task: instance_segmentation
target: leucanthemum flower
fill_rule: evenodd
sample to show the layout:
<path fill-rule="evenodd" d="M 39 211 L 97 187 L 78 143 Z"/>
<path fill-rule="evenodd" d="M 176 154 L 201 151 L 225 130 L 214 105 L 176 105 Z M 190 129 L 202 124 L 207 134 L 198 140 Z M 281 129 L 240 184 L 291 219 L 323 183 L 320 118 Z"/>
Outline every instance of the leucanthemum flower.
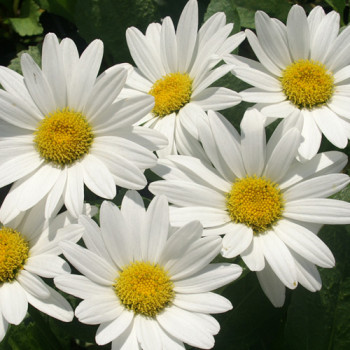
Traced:
<path fill-rule="evenodd" d="M 101 206 L 100 215 L 100 228 L 93 220 L 81 215 L 79 221 L 84 228 L 83 239 L 87 249 L 69 242 L 62 242 L 61 246 L 66 257 L 84 276 L 78 275 L 59 276 L 55 281 L 56 286 L 64 291 L 84 300 L 76 308 L 75 314 L 80 321 L 87 324 L 99 324 L 95 341 L 100 345 L 112 342 L 112 349 L 141 349 L 145 350 L 164 349 L 185 349 L 183 342 L 198 348 L 208 349 L 213 347 L 215 334 L 219 331 L 219 323 L 209 314 L 225 312 L 233 307 L 225 297 L 209 292 L 238 278 L 242 270 L 240 266 L 232 264 L 208 264 L 221 250 L 221 237 L 202 237 L 202 227 L 198 221 L 191 222 L 177 230 L 170 230 L 168 204 L 164 196 L 154 197 L 146 212 L 141 196 L 135 191 L 127 191 L 120 209 L 111 202 L 104 201 Z"/>
<path fill-rule="evenodd" d="M 275 19 L 271 19 L 265 12 L 259 11 L 255 15 L 256 35 L 251 30 L 246 30 L 247 38 L 259 62 L 233 55 L 225 58 L 225 62 L 236 65 L 232 71 L 236 76 L 254 87 L 241 92 L 242 99 L 249 102 L 255 102 L 262 113 L 269 117 L 277 118 L 286 117 L 294 111 L 298 111 L 303 124 L 302 131 L 303 140 L 299 148 L 300 159 L 311 159 L 319 150 L 322 134 L 334 145 L 339 148 L 345 148 L 350 137 L 350 111 L 348 107 L 350 103 L 350 58 L 349 54 L 350 40 L 350 27 L 345 28 L 339 35 L 339 14 L 333 11 L 325 15 L 323 8 L 316 6 L 307 17 L 302 7 L 294 5 L 289 12 L 286 25 Z"/>
<path fill-rule="evenodd" d="M 15 215 L 30 208 L 47 195 L 45 211 L 48 218 L 61 198 L 71 214 L 77 216 L 82 212 L 84 196 L 84 184 L 98 196 L 111 199 L 116 195 L 116 185 L 131 189 L 141 189 L 147 184 L 143 171 L 156 163 L 156 156 L 151 152 L 167 144 L 166 138 L 155 130 L 131 126 L 150 111 L 154 106 L 153 96 L 140 96 L 114 102 L 124 85 L 127 73 L 123 66 L 114 66 L 97 77 L 103 53 L 103 43 L 97 39 L 89 45 L 80 57 L 73 41 L 66 38 L 59 43 L 55 34 L 49 34 L 44 38 L 41 70 L 28 54 L 21 55 L 21 65 L 24 77 L 5 67 L 0 67 L 0 83 L 5 90 L 0 89 L 0 187 L 15 182 L 6 200 L 6 208 L 11 207 Z M 4 219 L 0 210 L 0 220 Z"/>
<path fill-rule="evenodd" d="M 241 99 L 237 93 L 226 88 L 209 86 L 228 72 L 231 68 L 226 65 L 215 67 L 221 60 L 223 56 L 231 52 L 244 40 L 245 36 L 243 32 L 230 36 L 234 24 L 226 24 L 225 13 L 216 13 L 206 21 L 198 31 L 198 5 L 196 0 L 189 0 L 183 10 L 176 31 L 170 17 L 166 17 L 161 24 L 152 23 L 148 26 L 145 36 L 135 27 L 128 28 L 126 33 L 127 43 L 132 57 L 137 67 L 127 79 L 127 89 L 123 90 L 123 96 L 133 96 L 142 93 L 154 96 L 155 100 L 155 105 L 151 112 L 138 123 L 158 130 L 167 136 L 169 143 L 168 147 L 158 152 L 161 157 L 168 154 L 186 153 L 192 137 L 197 138 L 197 119 L 205 116 L 207 109 L 220 110 L 231 107 L 239 103 Z"/>
<path fill-rule="evenodd" d="M 298 123 L 294 123 L 298 116 L 294 115 L 280 123 L 266 145 L 263 116 L 255 109 L 246 112 L 241 124 L 241 136 L 225 118 L 216 112 L 208 112 L 209 124 L 203 123 L 199 131 L 201 142 L 211 163 L 187 156 L 170 156 L 160 160 L 154 170 L 157 174 L 165 179 L 151 183 L 149 189 L 154 195 L 165 194 L 172 205 L 170 209 L 170 223 L 174 226 L 181 226 L 192 220 L 199 220 L 204 228 L 204 236 L 224 235 L 222 253 L 224 257 L 231 258 L 240 255 L 250 270 L 256 271 L 262 288 L 275 306 L 280 306 L 284 304 L 285 286 L 294 289 L 299 282 L 312 292 L 321 288 L 321 280 L 315 265 L 331 268 L 335 263 L 332 253 L 316 234 L 322 224 L 350 224 L 350 203 L 338 200 L 325 198 L 344 188 L 350 181 L 348 175 L 338 173 L 348 161 L 345 154 L 333 151 L 319 154 L 308 162 L 300 163 L 295 160 L 301 139 Z M 289 127 L 293 123 L 298 127 Z"/>
<path fill-rule="evenodd" d="M 67 274 L 71 271 L 69 265 L 59 256 L 62 252 L 58 244 L 62 240 L 76 242 L 80 239 L 83 231 L 79 225 L 75 225 L 76 220 L 66 211 L 48 220 L 44 218 L 44 201 L 40 201 L 35 207 L 21 214 L 9 222 L 2 222 L 0 229 L 0 341 L 4 338 L 9 324 L 19 325 L 27 314 L 28 303 L 42 312 L 62 321 L 68 322 L 73 319 L 74 313 L 68 302 L 56 291 L 44 282 L 41 277 L 46 278 L 52 278 L 62 274 Z M 83 211 L 88 215 L 94 214 L 95 209 L 86 204 Z M 68 224 L 72 224 L 68 231 L 63 227 Z"/>

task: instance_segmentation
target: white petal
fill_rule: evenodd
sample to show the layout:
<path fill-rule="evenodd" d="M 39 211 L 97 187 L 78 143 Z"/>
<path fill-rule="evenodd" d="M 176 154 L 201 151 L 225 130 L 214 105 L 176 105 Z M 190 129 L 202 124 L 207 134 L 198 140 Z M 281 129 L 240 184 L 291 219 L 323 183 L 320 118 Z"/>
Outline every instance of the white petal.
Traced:
<path fill-rule="evenodd" d="M 192 59 L 192 55 L 194 50 L 197 37 L 198 21 L 198 5 L 196 1 L 189 1 L 184 8 L 182 12 L 178 23 L 176 32 L 176 36 L 178 51 L 178 69 L 180 72 L 187 71 Z"/>
<path fill-rule="evenodd" d="M 193 183 L 182 181 L 170 180 L 168 181 L 164 180 L 162 181 L 153 182 L 150 188 L 151 192 L 157 194 L 162 194 L 166 195 L 170 203 L 180 206 L 206 206 L 221 209 L 225 209 L 225 196 L 221 193 L 207 187 Z"/>
<path fill-rule="evenodd" d="M 311 59 L 317 60 L 323 62 L 323 61 L 331 47 L 330 43 L 334 42 L 337 36 L 339 31 L 339 27 L 340 15 L 334 11 L 332 11 L 325 16 L 322 20 L 317 29 L 311 42 L 311 49 L 310 51 L 311 55 Z"/>
<path fill-rule="evenodd" d="M 134 313 L 130 311 L 124 310 L 121 315 L 117 318 L 111 321 L 103 323 L 98 328 L 95 339 L 98 345 L 104 345 L 110 342 L 117 337 L 123 333 L 132 321 L 134 317 Z"/>
<path fill-rule="evenodd" d="M 6 320 L 9 323 L 17 325 L 23 320 L 27 312 L 28 304 L 27 298 L 24 290 L 18 282 L 15 280 L 10 283 L 3 283 L 0 288 L 0 309 L 3 316 Z"/>
<path fill-rule="evenodd" d="M 61 258 L 60 257 L 48 254 L 41 254 L 34 256 L 30 256 L 27 261 L 25 267 L 28 271 L 43 277 L 48 278 L 52 278 L 57 276 L 61 274 L 68 273 L 70 272 L 70 268 L 66 261 Z"/>
<path fill-rule="evenodd" d="M 22 270 L 18 275 L 16 279 L 26 291 L 34 296 L 42 299 L 47 298 L 50 294 L 49 290 L 43 280 L 35 274 L 33 274 L 25 270 Z"/>
<path fill-rule="evenodd" d="M 79 162 L 72 166 L 67 168 L 67 178 L 65 192 L 65 196 L 64 201 L 67 209 L 73 216 L 78 217 L 82 212 L 83 208 L 84 192 L 84 188 L 83 169 Z"/>
<path fill-rule="evenodd" d="M 152 82 L 154 82 L 160 78 L 162 74 L 162 68 L 157 68 L 162 66 L 161 61 L 158 54 L 152 51 L 152 47 L 149 47 L 145 38 L 139 30 L 133 27 L 129 27 L 126 32 L 126 38 L 130 53 L 133 59 L 137 66 L 148 79 Z"/>
<path fill-rule="evenodd" d="M 227 165 L 237 177 L 245 177 L 245 170 L 241 154 L 240 140 L 240 136 L 234 128 L 221 114 L 213 112 L 208 113 L 209 122 L 214 138 L 220 153 Z"/>
<path fill-rule="evenodd" d="M 320 108 L 317 112 L 313 114 L 315 119 L 315 121 L 322 132 L 330 142 L 334 145 L 339 148 L 345 148 L 347 144 L 348 140 L 347 136 L 341 124 L 337 115 L 328 108 L 324 107 L 325 108 Z"/>
<path fill-rule="evenodd" d="M 262 172 L 265 165 L 266 149 L 266 140 L 264 124 L 264 120 L 261 114 L 257 110 L 253 109 L 248 109 L 245 113 L 243 118 L 241 122 L 241 148 L 242 156 L 247 175 L 252 176 L 259 176 Z"/>
<path fill-rule="evenodd" d="M 332 199 L 325 199 L 321 198 L 311 199 L 306 199 L 298 200 L 286 203 L 285 208 L 283 215 L 288 218 L 302 221 L 318 223 L 329 224 L 350 224 L 350 203 L 338 200 Z"/>
<path fill-rule="evenodd" d="M 225 312 L 232 309 L 232 305 L 230 301 L 222 296 L 218 294 L 207 292 L 208 293 L 192 294 L 177 294 L 173 302 L 174 305 L 178 307 L 192 312 L 196 312 L 208 314 Z"/>
<path fill-rule="evenodd" d="M 96 157 L 91 154 L 85 156 L 82 164 L 83 168 L 83 172 L 84 182 L 89 189 L 96 194 L 101 197 L 111 199 L 115 197 L 116 193 L 116 188 L 114 180 L 111 173 L 105 165 Z"/>
<path fill-rule="evenodd" d="M 131 262 L 132 258 L 132 237 L 128 227 L 118 207 L 113 202 L 104 201 L 101 206 L 100 213 L 100 226 L 103 240 L 107 249 L 115 264 L 121 268 Z"/>
<path fill-rule="evenodd" d="M 232 258 L 240 254 L 247 249 L 252 242 L 253 238 L 253 234 L 252 229 L 244 225 L 240 224 L 234 224 L 234 231 L 225 234 L 222 243 L 222 249 L 221 253 L 223 257 L 228 258 Z"/>
<path fill-rule="evenodd" d="M 265 261 L 262 243 L 261 242 L 261 235 L 256 235 L 258 236 L 253 236 L 252 242 L 251 243 L 246 250 L 241 253 L 242 260 L 244 261 L 248 268 L 252 271 L 261 271 L 265 266 Z"/>
<path fill-rule="evenodd" d="M 84 232 L 83 237 L 84 243 L 88 250 L 89 250 L 104 258 L 109 264 L 114 265 L 113 261 L 102 238 L 102 236 L 100 228 L 94 220 L 88 217 L 81 215 L 79 218 L 79 222 L 84 228 Z"/>
<path fill-rule="evenodd" d="M 48 33 L 45 37 L 43 44 L 42 53 L 42 70 L 52 90 L 52 92 L 57 108 L 62 109 L 67 106 L 66 91 L 66 83 L 64 69 L 63 59 L 59 45 L 56 35 L 52 33 Z"/>
<path fill-rule="evenodd" d="M 301 163 L 297 162 L 291 167 L 286 175 L 280 182 L 280 188 L 282 189 L 287 188 L 292 185 L 306 179 L 315 177 L 320 176 L 324 174 L 330 174 L 339 172 L 343 169 L 347 162 L 347 156 L 341 152 L 333 151 L 318 154 L 306 163 Z"/>
<path fill-rule="evenodd" d="M 320 275 L 315 265 L 303 258 L 296 253 L 292 252 L 292 254 L 295 260 L 297 271 L 298 280 L 300 284 L 310 291 L 314 292 L 320 290 L 322 286 L 322 283 Z"/>
<path fill-rule="evenodd" d="M 238 93 L 229 89 L 222 87 L 209 87 L 204 90 L 200 93 L 195 96 L 192 100 L 192 102 L 198 105 L 204 110 L 220 110 L 232 107 L 240 103 L 241 102 L 241 98 Z"/>
<path fill-rule="evenodd" d="M 77 245 L 70 242 L 61 242 L 60 245 L 66 258 L 83 274 L 97 284 L 101 284 L 107 286 L 112 285 L 117 274 L 117 270 L 103 259 L 94 253 Z"/>
<path fill-rule="evenodd" d="M 198 293 L 211 291 L 231 282 L 236 279 L 240 276 L 242 272 L 242 268 L 240 266 L 232 264 L 210 264 L 195 275 L 186 279 L 177 281 L 174 284 L 174 291 L 177 293 L 182 293 L 186 294 L 193 293 Z"/>
<path fill-rule="evenodd" d="M 164 17 L 162 24 L 160 40 L 161 40 L 161 58 L 164 64 L 164 67 L 167 72 L 178 72 L 177 61 L 177 44 L 175 30 L 173 23 L 170 17 Z"/>
<path fill-rule="evenodd" d="M 89 98 L 91 98 L 91 93 L 93 89 L 100 66 L 103 54 L 103 44 L 101 40 L 94 40 L 83 52 L 72 73 L 71 79 L 68 86 L 68 105 L 75 110 L 82 111 Z"/>
<path fill-rule="evenodd" d="M 143 350 L 160 350 L 164 349 L 164 345 L 161 340 L 161 333 L 164 333 L 164 331 L 156 320 L 152 318 L 146 318 L 140 315 L 136 315 L 135 318 L 134 325 L 139 343 Z"/>
<path fill-rule="evenodd" d="M 159 258 L 159 264 L 163 266 L 168 269 L 175 263 L 176 263 L 178 259 L 182 257 L 190 246 L 201 237 L 202 233 L 202 227 L 198 221 L 192 221 L 187 224 L 181 227 L 172 234 L 166 242 L 162 252 Z"/>
<path fill-rule="evenodd" d="M 274 229 L 278 237 L 290 248 L 304 258 L 312 263 L 322 267 L 327 267 L 329 268 L 334 266 L 335 262 L 332 252 L 320 238 L 312 232 L 302 226 L 287 220 L 280 220 L 279 224 L 274 227 Z"/>
<path fill-rule="evenodd" d="M 110 106 L 119 94 L 122 88 L 124 87 L 127 76 L 127 71 L 120 67 L 116 67 L 114 66 L 109 69 L 103 73 L 99 77 L 95 84 L 91 93 L 91 96 L 94 98 L 89 99 L 84 107 L 83 113 L 87 116 L 89 122 L 93 124 L 98 123 L 99 119 L 99 115 L 109 106 Z"/>
<path fill-rule="evenodd" d="M 43 165 L 33 174 L 27 178 L 23 178 L 23 181 L 18 189 L 21 193 L 20 198 L 17 204 L 19 209 L 22 211 L 24 211 L 30 208 L 41 200 L 51 189 L 58 178 L 60 174 L 61 170 L 50 165 Z"/>
<path fill-rule="evenodd" d="M 169 268 L 169 264 L 166 265 L 166 267 L 172 277 L 172 281 L 176 281 L 184 279 L 189 277 L 193 275 L 206 266 L 217 256 L 220 251 L 221 247 L 221 237 L 213 236 L 208 236 L 200 239 L 194 243 L 187 249 L 185 254 L 177 260 Z"/>
<path fill-rule="evenodd" d="M 106 295 L 103 294 L 90 297 L 82 301 L 77 307 L 75 311 L 75 314 L 79 321 L 85 324 L 98 324 L 111 321 L 119 317 L 125 309 L 125 307 L 121 306 L 116 295 L 111 293 Z"/>
<path fill-rule="evenodd" d="M 289 288 L 292 289 L 296 288 L 297 284 L 297 280 L 296 271 L 294 260 L 285 244 L 278 237 L 272 230 L 266 233 L 261 235 L 261 241 L 264 255 L 267 261 L 280 280 Z"/>
<path fill-rule="evenodd" d="M 67 274 L 65 275 L 61 275 L 54 278 L 55 285 L 60 289 L 65 292 L 74 296 L 81 299 L 85 299 L 101 295 L 105 295 L 109 293 L 115 295 L 113 289 L 109 286 L 103 286 L 94 282 L 90 280 L 84 276 L 80 275 Z"/>
<path fill-rule="evenodd" d="M 308 160 L 314 157 L 319 149 L 321 143 L 322 135 L 321 131 L 317 125 L 313 116 L 314 113 L 307 110 L 302 110 L 302 114 L 304 122 L 301 135 L 303 139 L 298 150 L 301 157 L 304 159 Z M 317 113 L 317 111 L 314 112 Z"/>
<path fill-rule="evenodd" d="M 21 65 L 26 86 L 31 96 L 42 113 L 45 115 L 55 111 L 57 106 L 53 96 L 52 91 L 48 82 L 45 76 L 29 54 L 24 53 L 21 57 Z"/>
<path fill-rule="evenodd" d="M 269 264 L 266 264 L 265 268 L 261 271 L 257 271 L 257 276 L 260 284 L 264 292 L 271 302 L 275 307 L 282 307 L 284 303 L 285 299 L 285 286 L 276 275 L 271 268 Z"/>
<path fill-rule="evenodd" d="M 33 306 L 42 312 L 61 321 L 68 322 L 72 321 L 74 313 L 70 305 L 63 296 L 56 291 L 52 287 L 47 286 L 50 292 L 50 296 L 48 298 L 42 299 L 37 298 L 28 293 L 27 294 L 28 302 Z"/>
<path fill-rule="evenodd" d="M 246 67 L 242 67 L 234 66 L 233 69 L 234 74 L 240 79 L 244 81 L 249 84 L 268 92 L 279 92 L 282 90 L 280 82 L 274 77 L 264 72 L 259 70 Z"/>
<path fill-rule="evenodd" d="M 141 237 L 141 244 L 142 256 L 143 260 L 146 260 L 154 263 L 158 261 L 168 237 L 169 223 L 169 211 L 168 204 L 167 200 L 165 196 L 161 195 L 162 196 L 156 196 L 151 202 L 148 207 L 145 220 L 145 229 Z"/>
<path fill-rule="evenodd" d="M 309 54 L 310 45 L 309 26 L 307 20 L 306 14 L 304 10 L 301 6 L 295 5 L 297 6 L 293 6 L 289 12 L 287 20 L 287 31 L 289 48 L 292 55 L 293 60 L 296 61 L 300 59 L 307 59 Z"/>
<path fill-rule="evenodd" d="M 195 206 L 197 207 L 191 206 L 192 207 L 174 208 L 170 207 L 170 224 L 179 227 L 191 221 L 196 220 L 200 221 L 203 227 L 211 227 L 221 225 L 225 223 L 230 222 L 231 220 L 227 212 L 223 209 Z"/>
<path fill-rule="evenodd" d="M 297 128 L 293 128 L 284 134 L 267 160 L 267 162 L 264 173 L 265 176 L 271 179 L 275 182 L 278 182 L 287 172 L 292 162 L 295 158 L 301 139 L 300 132 Z"/>
<path fill-rule="evenodd" d="M 265 50 L 274 62 L 282 69 L 292 62 L 290 57 L 289 52 L 281 33 L 278 29 L 276 23 L 269 18 L 267 14 L 261 11 L 257 11 L 255 15 L 255 21 L 257 34 L 259 41 L 261 45 Z"/>
<path fill-rule="evenodd" d="M 164 329 L 170 334 L 174 337 L 190 345 L 201 348 L 208 349 L 214 347 L 214 339 L 212 335 L 204 326 L 197 317 L 193 316 L 196 315 L 176 307 L 175 306 L 166 309 L 157 316 L 157 320 Z"/>
<path fill-rule="evenodd" d="M 323 198 L 328 197 L 338 192 L 346 186 L 350 181 L 349 177 L 344 174 L 329 174 L 327 175 L 319 176 L 302 182 L 286 190 L 283 194 L 284 199 L 288 202 L 304 198 Z"/>

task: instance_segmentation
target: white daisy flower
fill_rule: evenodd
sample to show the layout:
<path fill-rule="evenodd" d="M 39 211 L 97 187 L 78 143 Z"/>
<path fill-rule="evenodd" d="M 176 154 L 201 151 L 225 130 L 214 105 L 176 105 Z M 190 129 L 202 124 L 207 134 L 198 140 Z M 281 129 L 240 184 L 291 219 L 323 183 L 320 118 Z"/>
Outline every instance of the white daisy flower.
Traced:
<path fill-rule="evenodd" d="M 62 252 L 58 245 L 61 240 L 69 240 L 76 243 L 84 232 L 79 225 L 73 224 L 76 220 L 66 211 L 48 220 L 43 216 L 45 201 L 41 201 L 30 210 L 22 213 L 13 220 L 8 222 L 3 222 L 0 231 L 0 341 L 4 338 L 9 324 L 19 325 L 25 317 L 28 307 L 28 303 L 42 312 L 62 321 L 68 322 L 73 319 L 74 313 L 68 302 L 56 291 L 44 282 L 41 277 L 46 278 L 52 278 L 62 274 L 67 274 L 71 271 L 69 265 L 59 256 Z M 90 206 L 86 205 L 83 211 L 88 215 L 92 214 Z M 72 223 L 68 230 L 62 227 Z"/>
<path fill-rule="evenodd" d="M 348 175 L 337 173 L 347 164 L 347 157 L 342 153 L 333 151 L 319 154 L 306 163 L 298 163 L 295 158 L 301 139 L 300 130 L 289 125 L 296 116 L 286 119 L 278 127 L 266 145 L 263 118 L 257 110 L 247 110 L 241 125 L 242 136 L 240 136 L 231 124 L 219 113 L 208 112 L 209 124 L 203 124 L 199 131 L 200 139 L 212 165 L 188 156 L 169 156 L 165 159 L 160 159 L 154 171 L 166 180 L 157 181 L 150 184 L 149 189 L 154 194 L 165 194 L 174 206 L 170 207 L 170 223 L 175 226 L 181 226 L 192 220 L 199 220 L 204 227 L 204 235 L 211 236 L 224 234 L 222 253 L 224 257 L 231 258 L 240 255 L 250 270 L 257 271 L 260 282 L 265 292 L 275 306 L 281 306 L 284 301 L 285 286 L 292 289 L 296 287 L 298 282 L 311 291 L 321 289 L 321 280 L 314 264 L 323 267 L 332 267 L 335 263 L 331 252 L 315 233 L 321 224 L 350 224 L 350 203 L 326 198 L 344 188 L 350 181 Z"/>
<path fill-rule="evenodd" d="M 177 230 L 169 231 L 169 213 L 168 204 L 164 196 L 154 197 L 146 212 L 141 196 L 135 191 L 128 191 L 123 200 L 121 210 L 111 202 L 103 201 L 100 213 L 100 227 L 92 220 L 80 215 L 79 222 L 85 228 L 83 238 L 87 249 L 69 242 L 62 242 L 61 246 L 66 257 L 84 276 L 76 275 L 59 276 L 55 281 L 56 286 L 64 291 L 84 300 L 77 307 L 75 313 L 80 321 L 87 324 L 99 324 L 95 341 L 100 345 L 112 342 L 112 349 L 141 349 L 145 350 L 164 349 L 185 349 L 183 342 L 198 348 L 208 349 L 214 346 L 214 336 L 219 330 L 219 323 L 209 314 L 225 312 L 233 307 L 225 297 L 209 292 L 229 283 L 239 277 L 242 270 L 240 266 L 232 264 L 209 264 L 221 250 L 221 237 L 202 237 L 202 227 L 198 221 L 191 222 Z"/>
<path fill-rule="evenodd" d="M 127 74 L 123 67 L 114 66 L 97 77 L 103 53 L 103 43 L 98 39 L 90 44 L 80 57 L 73 41 L 65 38 L 60 44 L 55 34 L 48 34 L 43 42 L 42 71 L 28 54 L 22 54 L 21 63 L 24 78 L 6 67 L 0 67 L 0 83 L 6 90 L 0 90 L 0 116 L 2 123 L 0 133 L 0 187 L 15 182 L 7 198 L 6 208 L 12 207 L 14 213 L 27 210 L 47 195 L 46 216 L 50 215 L 61 198 L 71 214 L 77 216 L 82 212 L 84 196 L 84 184 L 94 193 L 100 197 L 112 199 L 116 194 L 116 185 L 131 189 L 142 189 L 147 183 L 143 171 L 156 163 L 156 156 L 151 152 L 167 144 L 166 138 L 156 131 L 139 127 L 131 127 L 134 123 L 148 113 L 153 108 L 154 102 L 151 96 L 139 96 L 113 103 L 124 85 Z M 0 222 L 3 217 L 0 210 Z"/>
<path fill-rule="evenodd" d="M 238 65 L 232 69 L 236 76 L 254 87 L 241 92 L 242 100 L 258 103 L 258 107 L 265 116 L 276 118 L 286 117 L 294 111 L 298 111 L 303 123 L 302 132 L 303 140 L 299 148 L 300 159 L 311 159 L 319 150 L 322 134 L 334 145 L 339 148 L 346 147 L 350 133 L 350 111 L 348 107 L 350 103 L 350 57 L 348 53 L 350 45 L 350 27 L 345 28 L 339 35 L 339 14 L 333 11 L 326 15 L 323 9 L 318 6 L 313 9 L 307 17 L 303 8 L 294 4 L 289 13 L 286 26 L 276 19 L 271 19 L 265 12 L 257 11 L 255 18 L 257 36 L 251 30 L 246 30 L 247 38 L 260 63 L 246 58 L 232 55 L 224 60 L 228 63 Z"/>
<path fill-rule="evenodd" d="M 132 57 L 137 67 L 127 80 L 127 88 L 122 92 L 127 96 L 138 95 L 142 93 L 153 95 L 155 99 L 155 105 L 153 109 L 146 117 L 141 119 L 139 123 L 162 132 L 168 137 L 169 143 L 168 147 L 158 152 L 160 156 L 175 154 L 179 151 L 185 154 L 190 136 L 197 137 L 197 119 L 205 116 L 207 109 L 220 110 L 231 107 L 239 103 L 241 99 L 237 93 L 223 87 L 208 87 L 231 70 L 227 64 L 214 68 L 221 60 L 223 56 L 231 52 L 244 40 L 245 36 L 243 32 L 230 36 L 234 24 L 226 24 L 226 18 L 224 13 L 217 13 L 208 19 L 198 31 L 198 5 L 196 0 L 189 0 L 183 10 L 176 31 L 170 17 L 164 18 L 162 24 L 153 23 L 148 26 L 145 36 L 135 27 L 128 28 L 126 33 L 127 43 Z"/>

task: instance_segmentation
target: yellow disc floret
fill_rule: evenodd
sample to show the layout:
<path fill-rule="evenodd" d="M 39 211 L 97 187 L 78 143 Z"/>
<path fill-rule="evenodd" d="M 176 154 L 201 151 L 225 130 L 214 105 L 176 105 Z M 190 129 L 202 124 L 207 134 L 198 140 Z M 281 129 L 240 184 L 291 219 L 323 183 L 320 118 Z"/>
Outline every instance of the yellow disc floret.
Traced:
<path fill-rule="evenodd" d="M 231 219 L 235 222 L 244 224 L 252 228 L 255 234 L 261 233 L 267 230 L 276 222 L 280 219 L 283 209 L 283 199 L 278 185 L 271 181 L 263 177 L 256 177 L 255 176 L 238 179 L 233 183 L 231 190 L 227 195 L 227 208 Z"/>
<path fill-rule="evenodd" d="M 334 91 L 334 78 L 332 73 L 328 72 L 325 66 L 321 63 L 317 61 L 300 59 L 300 60 L 294 62 L 288 66 L 282 73 L 281 82 L 284 93 L 291 102 L 299 108 L 306 108 L 311 109 L 317 106 L 325 104 L 332 96 Z"/>
<path fill-rule="evenodd" d="M 173 284 L 165 270 L 157 264 L 152 264 L 148 262 L 141 262 L 137 261 L 126 266 L 115 280 L 114 289 L 120 301 L 127 309 L 131 310 L 135 313 L 150 317 L 153 317 L 160 313 L 164 308 L 170 305 L 174 297 Z"/>
<path fill-rule="evenodd" d="M 188 74 L 176 73 L 170 73 L 160 79 L 156 81 L 149 92 L 150 95 L 154 96 L 155 100 L 155 105 L 152 111 L 154 115 L 159 117 L 163 117 L 174 112 L 178 112 L 181 108 L 189 102 L 191 97 L 192 91 L 192 81 Z"/>
<path fill-rule="evenodd" d="M 29 247 L 28 243 L 24 240 L 20 233 L 11 228 L 3 227 L 0 230 L 0 283 L 9 282 L 15 279 L 18 273 L 22 270 L 27 259 L 29 254 Z"/>
<path fill-rule="evenodd" d="M 34 134 L 35 136 L 34 141 L 36 148 L 41 156 L 48 162 L 51 162 L 57 165 L 62 166 L 71 164 L 88 153 L 93 141 L 93 136 L 92 129 L 85 117 L 81 113 L 75 112 L 67 108 L 65 108 L 45 116 L 43 120 L 39 124 Z"/>

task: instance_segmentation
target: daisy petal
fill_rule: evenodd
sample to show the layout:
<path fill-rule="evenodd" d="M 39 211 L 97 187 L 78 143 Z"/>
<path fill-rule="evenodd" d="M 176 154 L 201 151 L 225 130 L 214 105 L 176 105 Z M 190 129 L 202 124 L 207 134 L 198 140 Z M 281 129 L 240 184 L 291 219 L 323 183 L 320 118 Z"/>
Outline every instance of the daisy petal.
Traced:
<path fill-rule="evenodd" d="M 271 268 L 269 264 L 267 264 L 263 270 L 257 272 L 257 276 L 260 284 L 264 292 L 271 302 L 275 307 L 282 307 L 284 303 L 285 299 L 285 287 L 278 277 L 276 275 Z"/>
<path fill-rule="evenodd" d="M 28 303 L 25 291 L 21 286 L 20 283 L 15 280 L 10 283 L 3 283 L 0 287 L 0 305 L 1 313 L 8 323 L 17 325 L 22 322 L 27 312 L 28 307 Z"/>
<path fill-rule="evenodd" d="M 125 331 L 132 321 L 134 317 L 134 313 L 126 310 L 124 310 L 119 317 L 113 320 L 103 323 L 98 327 L 95 339 L 98 345 L 104 345 L 110 342 L 116 338 L 120 335 Z"/>
<path fill-rule="evenodd" d="M 272 230 L 267 233 L 261 235 L 261 241 L 263 249 L 264 256 L 274 272 L 278 277 L 288 288 L 292 289 L 296 288 L 297 284 L 297 280 L 296 271 L 294 260 L 291 255 L 288 249 L 282 241 Z"/>
<path fill-rule="evenodd" d="M 322 242 L 320 238 L 312 232 L 302 226 L 287 220 L 281 220 L 278 225 L 275 226 L 274 229 L 278 237 L 290 248 L 304 258 L 312 263 L 322 267 L 327 267 L 329 268 L 334 266 L 335 262 L 333 255 L 328 247 Z"/>
<path fill-rule="evenodd" d="M 219 313 L 225 312 L 232 309 L 232 305 L 230 301 L 222 296 L 211 292 L 195 294 L 177 294 L 173 302 L 174 305 L 182 309 L 193 312 L 197 312 L 206 314 Z"/>

